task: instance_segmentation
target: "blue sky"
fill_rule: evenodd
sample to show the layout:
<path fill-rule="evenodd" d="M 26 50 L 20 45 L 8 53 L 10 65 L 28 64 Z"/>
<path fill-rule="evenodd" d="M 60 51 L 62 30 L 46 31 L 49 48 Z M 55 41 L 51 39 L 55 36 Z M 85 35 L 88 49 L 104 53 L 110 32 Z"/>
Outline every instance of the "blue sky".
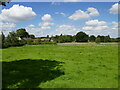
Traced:
<path fill-rule="evenodd" d="M 83 31 L 90 35 L 96 35 L 94 36 L 101 35 L 109 35 L 112 37 L 118 37 L 117 23 L 118 21 L 118 14 L 116 11 L 116 2 L 72 2 L 66 3 L 68 2 L 64 2 L 58 3 L 60 2 L 55 3 L 47 2 L 21 2 L 23 3 L 17 2 L 12 2 L 5 7 L 3 7 L 4 13 L 2 11 L 0 17 L 5 25 L 7 23 L 4 29 L 5 29 L 8 27 L 10 29 L 4 30 L 2 31 L 6 33 L 6 36 L 10 30 L 14 31 L 19 28 L 26 28 L 26 29 L 30 34 L 34 34 L 38 37 L 41 36 L 61 34 L 68 34 L 73 35 L 80 31 Z M 25 12 L 22 8 L 26 8 L 26 10 Z M 15 4 L 17 8 L 15 10 L 15 6 L 14 6 Z M 31 10 L 30 10 L 31 7 L 33 9 Z M 27 9 L 29 6 L 30 8 L 28 9 Z M 89 8 L 90 10 L 90 11 L 88 10 Z M 19 6 L 24 6 L 22 7 Z M 21 13 L 19 14 L 16 13 Z M 91 13 L 92 15 L 89 14 Z M 41 18 L 43 17 L 44 19 Z M 12 26 L 13 24 L 13 28 Z"/>

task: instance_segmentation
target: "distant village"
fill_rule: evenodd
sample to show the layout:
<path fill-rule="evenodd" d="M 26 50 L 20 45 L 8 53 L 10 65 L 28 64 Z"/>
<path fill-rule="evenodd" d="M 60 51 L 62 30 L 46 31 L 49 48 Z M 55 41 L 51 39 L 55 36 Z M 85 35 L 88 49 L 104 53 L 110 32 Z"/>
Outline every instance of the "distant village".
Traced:
<path fill-rule="evenodd" d="M 18 37 L 18 40 L 27 40 L 25 41 L 30 40 L 34 42 L 45 41 L 53 42 L 54 40 L 50 38 L 44 37 L 40 37 L 39 39 L 35 39 L 23 37 L 23 38 Z"/>

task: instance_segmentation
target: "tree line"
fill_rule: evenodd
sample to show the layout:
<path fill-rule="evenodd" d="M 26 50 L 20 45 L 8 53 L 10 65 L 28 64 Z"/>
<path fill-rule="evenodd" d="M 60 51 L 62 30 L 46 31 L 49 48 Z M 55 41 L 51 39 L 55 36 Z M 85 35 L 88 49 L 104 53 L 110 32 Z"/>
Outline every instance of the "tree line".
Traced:
<path fill-rule="evenodd" d="M 94 42 L 98 43 L 103 42 L 119 42 L 120 40 L 120 38 L 110 38 L 109 34 L 108 36 L 100 36 L 99 34 L 96 38 L 94 35 L 89 35 L 91 36 L 88 35 L 84 32 L 78 32 L 77 34 L 73 36 L 71 35 L 61 35 L 63 34 L 60 35 L 52 36 L 53 40 L 57 42 L 58 43 L 72 42 Z"/>
<path fill-rule="evenodd" d="M 16 30 L 16 32 L 9 32 L 8 36 L 6 38 L 3 32 L 1 33 L 0 38 L 1 42 L 0 43 L 0 48 L 5 48 L 13 46 L 22 46 L 28 44 L 53 44 L 58 43 L 73 42 L 94 42 L 98 43 L 103 42 L 119 42 L 120 40 L 120 38 L 110 38 L 109 34 L 108 36 L 101 36 L 99 35 L 96 37 L 93 35 L 90 36 L 88 35 L 84 32 L 79 32 L 75 35 L 74 36 L 70 35 L 61 35 L 63 34 L 49 37 L 49 35 L 48 35 L 44 38 L 47 38 L 51 40 L 53 40 L 53 42 L 49 41 L 41 41 L 41 37 L 35 37 L 35 35 L 32 35 L 27 32 L 24 28 L 23 28 Z M 27 40 L 19 40 L 19 38 L 31 38 Z M 37 41 L 33 42 L 34 39 L 37 39 Z"/>

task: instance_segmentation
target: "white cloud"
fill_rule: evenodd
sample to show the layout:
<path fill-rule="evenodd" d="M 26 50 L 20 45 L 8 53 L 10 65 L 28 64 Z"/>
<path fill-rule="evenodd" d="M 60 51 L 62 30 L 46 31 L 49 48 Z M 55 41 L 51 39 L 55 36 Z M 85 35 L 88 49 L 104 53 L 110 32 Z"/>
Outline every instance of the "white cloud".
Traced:
<path fill-rule="evenodd" d="M 35 27 L 35 25 L 31 24 L 27 27 Z"/>
<path fill-rule="evenodd" d="M 18 5 L 14 5 L 9 9 L 4 9 L 0 12 L 2 12 L 0 15 L 0 20 L 6 21 L 10 21 L 17 22 L 29 20 L 36 16 L 36 14 L 32 9 L 31 7 L 27 7 L 20 5 L 16 4 Z"/>
<path fill-rule="evenodd" d="M 84 32 L 85 32 L 90 35 L 96 35 L 94 36 L 101 35 L 109 35 L 113 37 L 118 37 L 118 23 L 116 22 L 110 22 L 110 23 L 103 21 L 95 20 L 91 20 L 86 22 L 84 27 L 82 28 Z"/>
<path fill-rule="evenodd" d="M 116 22 L 114 20 L 111 24 L 112 28 L 112 30 L 120 30 L 120 22 Z"/>
<path fill-rule="evenodd" d="M 93 8 L 88 8 L 87 11 L 88 11 L 90 16 L 99 16 L 99 13 L 97 9 Z"/>
<path fill-rule="evenodd" d="M 55 12 L 55 14 L 59 14 L 63 16 L 66 16 L 66 14 L 62 12 Z"/>
<path fill-rule="evenodd" d="M 44 30 L 48 30 L 52 28 L 49 26 L 42 26 L 41 29 Z"/>
<path fill-rule="evenodd" d="M 75 13 L 68 17 L 69 19 L 74 20 L 78 20 L 85 19 L 90 17 L 87 13 L 81 10 L 77 10 Z"/>
<path fill-rule="evenodd" d="M 103 21 L 95 20 L 89 20 L 91 21 L 87 21 L 86 24 L 87 25 L 95 26 L 96 25 L 102 26 L 107 25 L 107 22 Z"/>
<path fill-rule="evenodd" d="M 117 8 L 120 8 L 120 4 L 117 3 L 113 5 L 112 8 L 109 9 L 110 13 L 112 14 L 116 14 L 120 13 L 120 9 Z"/>
<path fill-rule="evenodd" d="M 82 28 L 87 34 L 91 35 L 95 35 L 95 36 L 99 35 L 108 34 L 107 32 L 106 34 L 106 30 L 108 30 L 109 26 L 108 28 L 107 22 L 103 21 L 95 20 L 92 20 L 88 21 L 84 24 L 87 24 Z"/>
<path fill-rule="evenodd" d="M 93 30 L 93 27 L 91 26 L 87 26 L 83 27 L 83 30 Z"/>
<path fill-rule="evenodd" d="M 43 36 L 44 34 L 43 30 L 40 28 L 28 27 L 25 28 L 26 30 L 29 34 L 33 34 L 37 37 Z"/>
<path fill-rule="evenodd" d="M 69 19 L 74 20 L 80 20 L 89 18 L 93 16 L 99 16 L 99 13 L 97 9 L 90 7 L 92 8 L 88 8 L 86 12 L 82 11 L 83 10 L 79 10 L 75 11 L 75 13 L 68 17 Z"/>
<path fill-rule="evenodd" d="M 50 35 L 58 35 L 62 34 L 67 35 L 74 35 L 79 31 L 77 27 L 69 25 L 66 25 L 62 24 L 64 25 L 59 25 L 56 30 L 50 33 Z"/>
<path fill-rule="evenodd" d="M 64 16 L 66 16 L 66 14 L 62 12 L 60 14 Z"/>
<path fill-rule="evenodd" d="M 51 29 L 51 25 L 52 26 L 55 24 L 51 22 L 42 22 L 44 23 L 40 23 L 40 24 L 36 26 L 31 24 L 32 25 L 28 25 L 26 28 L 26 30 L 29 34 L 33 34 L 37 37 L 39 37 L 46 36 L 45 32 L 47 32 L 45 31 Z"/>
<path fill-rule="evenodd" d="M 42 22 L 44 23 L 40 23 L 39 26 L 40 26 L 42 30 L 47 30 L 51 29 L 51 26 L 56 25 L 54 23 L 50 22 Z"/>
<path fill-rule="evenodd" d="M 54 23 L 48 22 L 42 22 L 44 23 L 40 23 L 39 26 L 50 26 L 54 25 Z"/>
<path fill-rule="evenodd" d="M 7 23 L 0 22 L 0 31 L 4 33 L 6 37 L 9 33 L 9 32 L 14 31 L 14 29 L 16 26 L 16 24 L 12 23 L 5 22 Z"/>
<path fill-rule="evenodd" d="M 41 19 L 44 21 L 52 21 L 53 20 L 51 15 L 49 14 L 45 14 L 44 17 L 43 15 Z"/>

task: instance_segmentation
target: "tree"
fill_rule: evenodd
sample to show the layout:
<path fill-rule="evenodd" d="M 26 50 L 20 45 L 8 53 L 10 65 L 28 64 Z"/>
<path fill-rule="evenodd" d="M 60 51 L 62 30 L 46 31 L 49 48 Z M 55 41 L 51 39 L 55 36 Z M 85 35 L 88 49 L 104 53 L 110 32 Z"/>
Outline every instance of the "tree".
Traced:
<path fill-rule="evenodd" d="M 0 0 L 0 5 L 6 6 L 6 2 L 7 3 L 11 2 L 11 0 L 7 0 L 3 2 L 1 1 Z"/>
<path fill-rule="evenodd" d="M 90 43 L 91 42 L 94 42 L 96 38 L 94 35 L 91 35 L 89 38 Z"/>
<path fill-rule="evenodd" d="M 28 31 L 27 33 L 26 30 L 22 28 L 20 30 L 19 28 L 16 32 L 16 35 L 21 38 L 26 37 L 26 38 L 29 37 Z"/>
<path fill-rule="evenodd" d="M 107 36 L 105 36 L 104 41 L 106 42 L 110 42 L 111 40 L 109 35 Z"/>
<path fill-rule="evenodd" d="M 1 32 L 0 39 L 0 48 L 4 47 L 5 37 L 6 36 L 2 33 L 4 32 Z"/>
<path fill-rule="evenodd" d="M 72 36 L 72 41 L 76 42 L 75 41 L 76 35 Z"/>
<path fill-rule="evenodd" d="M 35 36 L 32 34 L 28 36 L 32 39 L 35 39 Z"/>
<path fill-rule="evenodd" d="M 47 38 L 49 38 L 49 35 L 47 35 Z"/>
<path fill-rule="evenodd" d="M 75 40 L 76 38 L 76 42 L 88 42 L 88 35 L 86 33 L 82 32 L 78 32 L 76 35 Z"/>
<path fill-rule="evenodd" d="M 6 39 L 5 41 L 5 45 L 8 46 L 18 46 L 19 45 L 19 41 L 16 36 L 15 32 L 9 32 L 9 34 Z"/>
<path fill-rule="evenodd" d="M 101 41 L 101 40 L 98 36 L 95 41 L 98 45 Z"/>

